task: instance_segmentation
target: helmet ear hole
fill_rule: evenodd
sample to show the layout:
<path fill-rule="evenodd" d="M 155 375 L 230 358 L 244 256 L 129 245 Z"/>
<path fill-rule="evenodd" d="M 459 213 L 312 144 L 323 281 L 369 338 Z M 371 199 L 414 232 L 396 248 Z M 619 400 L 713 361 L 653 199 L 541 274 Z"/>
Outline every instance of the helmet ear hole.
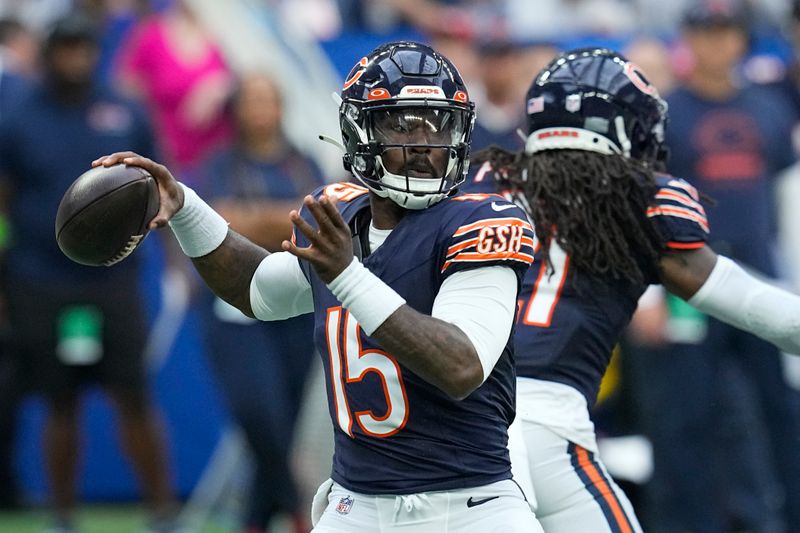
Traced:
<path fill-rule="evenodd" d="M 374 175 L 375 168 L 374 159 L 372 156 L 366 156 L 366 157 L 362 154 L 357 154 L 353 159 L 352 167 L 360 174 L 365 177 L 372 178 Z"/>

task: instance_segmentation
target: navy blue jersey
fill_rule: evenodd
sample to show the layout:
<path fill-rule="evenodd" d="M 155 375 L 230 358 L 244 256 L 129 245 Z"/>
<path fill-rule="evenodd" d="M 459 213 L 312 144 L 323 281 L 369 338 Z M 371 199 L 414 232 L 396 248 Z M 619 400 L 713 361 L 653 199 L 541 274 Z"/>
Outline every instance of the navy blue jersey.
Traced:
<path fill-rule="evenodd" d="M 63 102 L 55 97 L 51 89 L 40 83 L 29 90 L 0 120 L 0 176 L 12 190 L 13 198 L 9 208 L 9 217 L 14 233 L 13 241 L 5 259 L 9 273 L 16 279 L 23 278 L 36 283 L 86 282 L 135 276 L 142 254 L 133 254 L 114 268 L 97 269 L 80 265 L 68 259 L 60 250 L 54 237 L 55 216 L 62 196 L 72 182 L 89 168 L 91 161 L 102 155 L 125 150 L 133 150 L 147 157 L 155 157 L 155 142 L 146 114 L 143 109 L 108 88 L 97 86 L 83 101 L 76 103 Z"/>
<path fill-rule="evenodd" d="M 767 275 L 775 275 L 771 247 L 776 230 L 773 178 L 780 171 L 796 161 L 792 147 L 792 129 L 796 118 L 790 105 L 776 92 L 763 87 L 745 86 L 732 97 L 723 101 L 710 101 L 685 88 L 679 88 L 668 96 L 670 119 L 666 140 L 670 148 L 669 171 L 675 175 L 683 176 L 717 202 L 707 211 L 714 230 L 710 244 L 719 252 L 743 262 Z"/>
<path fill-rule="evenodd" d="M 300 263 L 313 289 L 315 309 L 315 340 L 323 360 L 335 440 L 332 479 L 350 490 L 370 494 L 405 494 L 479 486 L 510 478 L 510 467 L 507 449 L 507 428 L 514 415 L 514 365 L 510 340 L 487 381 L 463 401 L 456 401 L 403 366 L 361 330 L 355 320 L 327 288 L 307 262 Z M 372 253 L 357 244 L 364 265 L 405 299 L 418 312 L 431 315 L 434 299 L 445 279 L 459 271 L 494 265 L 512 267 L 520 280 L 533 259 L 533 234 L 524 212 L 498 195 L 464 195 L 444 200 L 424 210 L 409 211 L 379 248 Z M 343 183 L 326 186 L 325 192 L 340 197 L 336 205 L 354 232 L 354 243 L 368 229 L 370 209 L 368 190 L 356 185 Z M 297 231 L 297 246 L 308 246 L 307 240 Z M 313 217 L 304 209 L 301 213 L 313 225 Z"/>
<path fill-rule="evenodd" d="M 638 300 L 648 283 L 659 283 L 655 276 L 640 285 L 622 280 L 616 281 L 598 280 L 571 271 L 569 257 L 554 244 L 549 251 L 555 272 L 549 274 L 538 250 L 534 266 L 525 274 L 520 299 L 520 311 L 514 340 L 518 376 L 559 382 L 573 387 L 582 393 L 590 406 L 594 404 L 602 377 L 609 363 L 613 348 L 636 308 Z M 657 178 L 659 187 L 654 205 L 646 212 L 657 226 L 669 249 L 684 250 L 704 247 L 708 232 L 708 224 L 696 190 L 685 181 L 667 176 L 661 176 Z"/>

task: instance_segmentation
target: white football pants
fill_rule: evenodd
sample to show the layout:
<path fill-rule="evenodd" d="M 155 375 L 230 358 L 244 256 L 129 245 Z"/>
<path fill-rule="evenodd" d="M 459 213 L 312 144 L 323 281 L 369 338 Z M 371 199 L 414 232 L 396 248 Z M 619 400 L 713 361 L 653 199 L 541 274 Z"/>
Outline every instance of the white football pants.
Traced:
<path fill-rule="evenodd" d="M 523 420 L 519 416 L 509 429 L 509 447 L 514 478 L 521 486 L 534 509 L 536 516 L 546 533 L 638 533 L 642 531 L 629 500 L 608 474 L 604 466 L 596 454 L 558 435 L 543 425 Z"/>
<path fill-rule="evenodd" d="M 378 496 L 355 493 L 329 480 L 320 487 L 312 505 L 313 533 L 544 533 L 517 483 L 506 480 L 475 488 L 431 492 L 400 496 L 390 495 Z"/>

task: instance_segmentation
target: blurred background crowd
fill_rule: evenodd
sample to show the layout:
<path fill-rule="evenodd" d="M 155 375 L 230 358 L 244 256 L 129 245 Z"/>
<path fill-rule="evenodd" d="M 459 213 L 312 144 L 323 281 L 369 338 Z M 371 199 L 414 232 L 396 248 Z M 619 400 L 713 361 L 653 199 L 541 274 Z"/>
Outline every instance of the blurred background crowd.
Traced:
<path fill-rule="evenodd" d="M 495 144 L 520 149 L 525 93 L 536 72 L 561 50 L 583 45 L 615 47 L 640 65 L 670 104 L 670 172 L 688 180 L 707 195 L 712 247 L 757 272 L 800 292 L 800 171 L 796 167 L 800 113 L 800 0 L 59 0 L 0 0 L 0 248 L 0 531 L 248 531 L 307 531 L 311 495 L 328 473 L 332 447 L 323 380 L 310 341 L 308 316 L 272 324 L 256 323 L 208 293 L 168 233 L 151 237 L 128 260 L 108 270 L 72 265 L 57 249 L 52 229 L 58 202 L 66 187 L 100 155 L 129 148 L 166 163 L 181 180 L 198 190 L 239 232 L 273 251 L 290 232 L 287 212 L 319 184 L 347 179 L 338 150 L 318 136 L 339 137 L 334 93 L 353 64 L 382 41 L 407 38 L 430 43 L 458 66 L 478 107 L 473 151 Z M 646 531 L 665 532 L 800 532 L 800 439 L 785 428 L 787 418 L 800 416 L 800 361 L 711 320 L 654 287 L 648 291 L 606 377 L 594 414 L 604 462 L 630 495 Z M 104 512 L 82 508 L 119 503 L 137 510 L 101 519 Z"/>

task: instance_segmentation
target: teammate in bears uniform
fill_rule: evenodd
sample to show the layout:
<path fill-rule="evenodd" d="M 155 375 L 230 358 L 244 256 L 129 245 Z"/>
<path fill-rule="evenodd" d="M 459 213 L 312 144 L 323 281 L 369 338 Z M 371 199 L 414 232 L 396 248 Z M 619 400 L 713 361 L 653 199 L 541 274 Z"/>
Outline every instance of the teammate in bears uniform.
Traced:
<path fill-rule="evenodd" d="M 528 136 L 524 153 L 511 153 L 495 147 L 475 156 L 490 166 L 499 188 L 526 208 L 534 223 L 537 240 L 536 263 L 524 279 L 514 343 L 517 360 L 517 419 L 509 433 L 514 474 L 534 503 L 537 517 L 547 533 L 642 531 L 628 500 L 608 475 L 599 457 L 589 408 L 594 402 L 614 345 L 649 283 L 659 283 L 704 312 L 771 341 L 787 352 L 800 353 L 800 298 L 756 280 L 731 261 L 705 246 L 709 228 L 697 191 L 685 181 L 654 172 L 666 160 L 663 138 L 667 107 L 641 71 L 617 53 L 606 49 L 581 49 L 564 53 L 538 74 L 527 94 Z"/>
<path fill-rule="evenodd" d="M 506 433 L 514 412 L 514 371 L 510 342 L 520 281 L 533 258 L 532 229 L 523 211 L 498 195 L 455 195 L 466 173 L 474 111 L 457 70 L 447 59 L 425 45 L 402 41 L 378 47 L 354 67 L 343 89 L 339 111 L 345 165 L 365 187 L 348 183 L 332 184 L 305 198 L 302 210 L 289 213 L 296 230 L 293 240 L 282 243 L 284 251 L 271 255 L 228 229 L 226 223 L 191 190 L 177 183 L 165 167 L 127 152 L 99 158 L 94 165 L 123 162 L 144 167 L 155 176 L 161 188 L 162 210 L 150 224 L 161 227 L 168 221 L 185 252 L 214 292 L 249 315 L 268 320 L 314 312 L 315 338 L 324 363 L 335 442 L 332 478 L 321 487 L 311 509 L 316 532 L 413 531 L 485 532 L 498 528 L 510 532 L 541 532 L 520 488 L 511 479 Z"/>

